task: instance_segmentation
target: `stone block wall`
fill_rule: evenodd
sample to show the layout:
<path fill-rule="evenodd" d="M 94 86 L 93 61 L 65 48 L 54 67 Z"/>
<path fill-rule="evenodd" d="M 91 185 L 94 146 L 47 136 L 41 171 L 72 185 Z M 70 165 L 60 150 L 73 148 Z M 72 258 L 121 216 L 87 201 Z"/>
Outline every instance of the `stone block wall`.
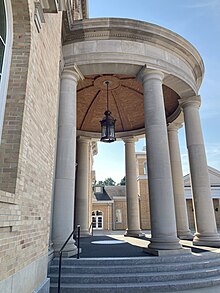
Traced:
<path fill-rule="evenodd" d="M 46 274 L 45 259 L 42 263 L 43 269 L 39 263 L 40 270 L 36 270 L 34 265 L 29 266 L 33 268 L 32 283 L 25 287 L 27 280 L 22 272 L 26 266 L 32 264 L 47 255 L 49 234 L 52 188 L 54 171 L 56 144 L 60 65 L 61 37 L 61 25 L 62 17 L 61 13 L 44 14 L 45 22 L 38 33 L 34 20 L 35 7 L 34 0 L 12 0 L 13 20 L 13 27 L 14 31 L 11 68 L 3 129 L 2 140 L 0 147 L 0 263 L 0 281 L 0 288 L 4 288 L 4 283 L 12 287 L 13 280 L 20 270 L 20 282 L 23 282 L 23 293 L 29 293 L 39 286 Z M 38 272 L 44 270 L 44 276 L 39 277 Z M 12 292 L 18 292 L 15 288 Z"/>

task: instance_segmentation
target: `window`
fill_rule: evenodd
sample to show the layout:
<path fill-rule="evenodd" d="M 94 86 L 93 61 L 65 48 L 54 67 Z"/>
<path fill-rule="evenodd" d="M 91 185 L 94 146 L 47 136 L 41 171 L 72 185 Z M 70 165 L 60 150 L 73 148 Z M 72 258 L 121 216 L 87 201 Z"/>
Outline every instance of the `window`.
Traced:
<path fill-rule="evenodd" d="M 116 223 L 122 223 L 122 213 L 121 209 L 116 209 L 115 220 L 116 218 Z"/>
<path fill-rule="evenodd" d="M 12 16 L 11 5 L 10 0 L 0 0 L 0 139 L 1 137 L 3 120 L 5 108 L 5 104 L 8 84 L 10 64 L 11 58 L 12 35 Z"/>
<path fill-rule="evenodd" d="M 99 210 L 95 210 L 97 211 L 92 211 L 92 223 L 93 229 L 103 229 L 103 212 Z"/>
<path fill-rule="evenodd" d="M 144 165 L 144 175 L 147 175 L 148 174 L 147 167 L 147 162 L 145 160 Z"/>
<path fill-rule="evenodd" d="M 0 81 L 2 76 L 3 59 L 5 50 L 6 42 L 6 13 L 5 9 L 4 0 L 0 0 Z"/>
<path fill-rule="evenodd" d="M 95 193 L 102 193 L 103 191 L 103 187 L 101 186 L 95 186 Z"/>

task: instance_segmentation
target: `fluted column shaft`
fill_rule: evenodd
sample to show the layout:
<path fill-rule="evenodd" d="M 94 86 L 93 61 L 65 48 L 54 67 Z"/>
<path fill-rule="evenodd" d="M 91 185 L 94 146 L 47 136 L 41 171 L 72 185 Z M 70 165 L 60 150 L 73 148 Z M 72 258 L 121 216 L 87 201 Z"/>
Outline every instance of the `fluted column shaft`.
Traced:
<path fill-rule="evenodd" d="M 78 76 L 74 71 L 68 70 L 64 70 L 61 77 L 60 96 L 58 128 L 57 152 L 56 161 L 56 169 L 55 184 L 54 203 L 53 226 L 53 242 L 55 251 L 59 250 L 69 236 L 73 229 L 74 196 L 75 180 L 75 163 L 76 141 L 76 92 Z M 72 239 L 65 248 L 69 255 L 75 254 L 75 250 L 76 248 Z"/>
<path fill-rule="evenodd" d="M 172 175 L 173 187 L 174 194 L 175 212 L 176 216 L 177 234 L 180 239 L 187 239 L 192 240 L 193 236 L 189 228 L 188 216 L 187 211 L 186 201 L 185 197 L 184 184 L 181 159 L 179 144 L 178 135 L 178 130 L 183 124 L 172 122 L 168 127 L 168 136 L 170 155 Z"/>
<path fill-rule="evenodd" d="M 166 122 L 165 114 L 163 93 L 162 89 L 163 73 L 159 71 L 145 69 L 142 73 L 142 78 L 144 89 L 144 108 L 145 122 L 146 142 L 148 158 L 147 162 L 148 166 L 149 194 L 151 221 L 151 231 L 152 237 L 148 248 L 156 250 L 170 250 L 182 248 L 177 237 L 173 191 L 171 171 Z"/>
<path fill-rule="evenodd" d="M 89 147 L 90 139 L 81 136 L 77 138 L 77 171 L 76 190 L 76 194 L 75 201 L 76 199 L 75 208 L 75 225 L 76 225 L 80 224 L 81 228 L 81 234 L 85 236 L 89 234 L 89 178 Z"/>
<path fill-rule="evenodd" d="M 127 210 L 127 221 L 128 227 L 126 232 L 126 236 L 138 236 L 140 233 L 140 218 L 139 205 L 138 192 L 137 179 L 136 166 L 135 145 L 135 141 L 136 141 L 134 137 L 129 137 L 125 139 L 124 138 L 125 146 L 125 154 L 126 176 L 126 188 Z"/>
<path fill-rule="evenodd" d="M 196 232 L 194 239 L 195 244 L 215 246 L 220 246 L 220 238 L 217 232 L 216 223 L 210 186 L 208 170 L 206 156 L 203 138 L 199 113 L 199 109 L 201 102 L 200 96 L 196 96 L 189 98 L 181 99 L 180 104 L 183 110 L 185 123 L 186 139 L 188 151 L 191 179 L 193 198 L 194 212 Z"/>

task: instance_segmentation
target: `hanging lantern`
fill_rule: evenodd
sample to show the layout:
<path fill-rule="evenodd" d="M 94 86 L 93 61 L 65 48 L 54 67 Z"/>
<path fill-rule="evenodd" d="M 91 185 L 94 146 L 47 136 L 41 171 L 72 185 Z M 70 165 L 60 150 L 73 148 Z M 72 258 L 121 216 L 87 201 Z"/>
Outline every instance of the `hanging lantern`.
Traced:
<path fill-rule="evenodd" d="M 104 113 L 105 116 L 103 118 L 100 122 L 101 124 L 101 137 L 100 141 L 110 143 L 116 141 L 115 132 L 115 124 L 116 120 L 111 116 L 111 113 L 109 109 L 108 93 L 108 89 L 109 81 L 105 81 L 104 83 L 106 84 L 107 92 L 107 109 Z"/>

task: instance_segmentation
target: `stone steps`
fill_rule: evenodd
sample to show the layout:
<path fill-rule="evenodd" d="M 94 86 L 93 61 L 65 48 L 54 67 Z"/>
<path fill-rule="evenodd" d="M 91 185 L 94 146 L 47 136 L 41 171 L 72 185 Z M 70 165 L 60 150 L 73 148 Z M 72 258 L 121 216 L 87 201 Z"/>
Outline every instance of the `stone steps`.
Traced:
<path fill-rule="evenodd" d="M 200 255 L 194 255 L 154 257 L 124 258 L 86 259 L 68 259 L 64 258 L 62 262 L 62 276 L 61 283 L 62 293 L 91 293 L 99 293 L 106 292 L 116 293 L 124 292 L 128 293 L 145 292 L 177 292 L 181 290 L 186 290 L 220 285 L 220 256 L 216 253 L 203 253 Z M 51 293 L 57 292 L 58 268 L 58 259 L 54 259 L 50 267 L 49 274 L 51 282 Z"/>
<path fill-rule="evenodd" d="M 122 272 L 127 273 L 131 272 L 131 268 L 129 266 L 117 265 L 110 265 L 106 266 L 102 265 L 98 266 L 91 266 L 93 265 L 84 266 L 75 264 L 74 266 L 70 265 L 62 265 L 62 273 L 67 274 L 69 273 L 74 274 L 107 274 L 105 273 L 112 274 L 117 274 Z M 135 273 L 163 272 L 172 271 L 174 272 L 179 270 L 179 266 L 174 263 L 173 264 L 167 263 L 160 263 L 152 265 L 153 264 L 139 265 L 132 265 L 132 272 Z M 189 262 L 181 264 L 181 271 L 193 269 L 207 269 L 213 266 L 220 267 L 220 259 L 216 259 L 216 260 L 200 262 Z M 50 265 L 50 274 L 58 274 L 58 265 Z"/>
<path fill-rule="evenodd" d="M 176 292 L 184 290 L 190 290 L 210 287 L 220 284 L 220 277 L 218 278 L 214 278 L 199 280 L 190 280 L 187 282 L 182 281 L 162 282 L 158 282 L 152 283 L 154 282 L 140 283 L 114 284 L 72 284 L 71 283 L 67 284 L 62 284 L 62 293 L 78 293 L 76 292 L 85 293 L 132 293 L 161 292 Z M 50 289 L 50 293 L 57 293 L 57 286 L 52 283 Z"/>

